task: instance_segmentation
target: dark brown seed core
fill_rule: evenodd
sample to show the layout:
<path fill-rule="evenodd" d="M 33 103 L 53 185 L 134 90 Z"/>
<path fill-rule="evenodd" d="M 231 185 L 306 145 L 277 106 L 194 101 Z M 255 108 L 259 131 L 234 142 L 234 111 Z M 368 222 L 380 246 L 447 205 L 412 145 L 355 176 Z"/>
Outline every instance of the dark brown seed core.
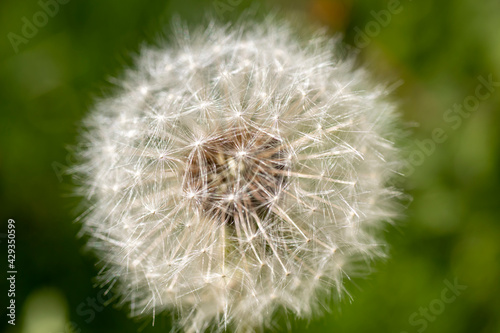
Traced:
<path fill-rule="evenodd" d="M 224 223 L 232 225 L 235 220 L 247 219 L 251 215 L 256 214 L 260 217 L 270 214 L 272 205 L 280 196 L 286 185 L 289 155 L 284 143 L 269 134 L 243 129 L 224 130 L 211 136 L 194 147 L 189 155 L 183 181 L 183 188 L 185 195 L 193 201 L 193 208 L 201 209 L 203 213 Z"/>

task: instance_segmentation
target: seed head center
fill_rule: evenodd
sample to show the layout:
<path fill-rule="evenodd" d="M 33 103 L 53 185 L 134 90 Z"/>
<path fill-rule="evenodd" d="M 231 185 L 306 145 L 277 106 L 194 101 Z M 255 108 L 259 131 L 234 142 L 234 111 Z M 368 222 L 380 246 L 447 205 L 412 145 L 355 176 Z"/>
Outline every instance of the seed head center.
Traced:
<path fill-rule="evenodd" d="M 246 129 L 222 130 L 193 148 L 189 154 L 183 180 L 183 191 L 191 202 L 193 208 L 226 224 L 233 224 L 236 220 L 244 218 L 254 214 L 263 215 L 270 212 L 271 207 L 280 196 L 287 184 L 288 154 L 285 144 L 278 139 L 268 134 Z"/>

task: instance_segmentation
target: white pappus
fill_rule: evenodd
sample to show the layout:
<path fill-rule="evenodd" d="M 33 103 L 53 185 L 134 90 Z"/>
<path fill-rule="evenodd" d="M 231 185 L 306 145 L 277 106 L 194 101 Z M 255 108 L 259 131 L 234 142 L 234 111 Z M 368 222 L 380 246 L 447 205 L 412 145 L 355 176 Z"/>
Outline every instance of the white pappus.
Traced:
<path fill-rule="evenodd" d="M 101 282 L 112 285 L 130 307 L 131 316 L 154 316 L 167 311 L 174 314 L 178 328 L 190 332 L 221 331 L 229 327 L 238 331 L 253 331 L 270 324 L 274 310 L 281 307 L 300 317 L 307 317 L 319 311 L 324 300 L 346 294 L 342 280 L 368 271 L 371 261 L 386 254 L 380 230 L 398 215 L 397 202 L 400 192 L 391 185 L 398 168 L 398 151 L 391 139 L 397 118 L 385 86 L 373 82 L 363 69 L 355 68 L 353 58 L 345 55 L 339 42 L 322 33 L 317 33 L 304 40 L 298 37 L 289 23 L 269 19 L 259 23 L 244 23 L 223 27 L 213 23 L 198 32 L 179 27 L 172 42 L 164 46 L 143 49 L 134 69 L 128 71 L 114 95 L 99 102 L 86 120 L 82 148 L 77 153 L 81 161 L 73 170 L 80 184 L 79 192 L 88 199 L 88 208 L 82 216 L 83 231 L 89 238 L 88 244 L 102 259 Z"/>

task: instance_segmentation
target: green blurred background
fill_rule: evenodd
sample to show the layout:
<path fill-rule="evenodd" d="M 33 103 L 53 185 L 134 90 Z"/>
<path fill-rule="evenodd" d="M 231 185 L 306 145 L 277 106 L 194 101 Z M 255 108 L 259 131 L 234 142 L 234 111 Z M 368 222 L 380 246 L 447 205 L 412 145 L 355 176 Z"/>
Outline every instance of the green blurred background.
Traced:
<path fill-rule="evenodd" d="M 224 21 L 231 21 L 250 7 L 261 16 L 271 8 L 329 28 L 332 34 L 342 32 L 347 43 L 359 51 L 360 58 L 379 78 L 395 83 L 395 98 L 400 101 L 404 121 L 411 126 L 411 133 L 408 144 L 405 188 L 414 199 L 408 205 L 407 216 L 398 226 L 389 228 L 387 235 L 391 248 L 391 259 L 377 264 L 375 273 L 348 285 L 354 301 L 327 305 L 329 313 L 310 320 L 293 320 L 288 327 L 282 321 L 276 331 L 309 332 L 476 332 L 489 333 L 500 332 L 500 99 L 500 84 L 480 88 L 482 79 L 500 82 L 500 4 L 499 0 L 391 1 L 307 0 L 284 1 L 211 0 L 153 1 L 123 0 L 60 0 L 58 11 L 44 23 L 41 4 L 34 0 L 1 0 L 0 8 L 0 181 L 2 276 L 6 270 L 6 227 L 8 218 L 15 219 L 17 227 L 17 326 L 6 325 L 5 301 L 2 305 L 0 331 L 29 333 L 112 332 L 165 332 L 170 330 L 170 316 L 159 316 L 153 329 L 149 322 L 136 322 L 127 318 L 126 313 L 104 302 L 101 289 L 93 287 L 96 258 L 82 250 L 84 241 L 76 237 L 79 227 L 73 222 L 78 199 L 71 196 L 71 179 L 60 170 L 72 163 L 65 147 L 76 143 L 78 124 L 92 106 L 94 98 L 107 95 L 112 86 L 107 80 L 121 73 L 144 42 L 151 43 L 168 33 L 173 13 L 196 26 L 210 10 Z M 442 302 L 442 294 L 449 287 L 446 281 L 466 286 L 451 302 Z M 38 31 L 23 35 L 24 16 L 28 21 L 38 20 Z M 6 279 L 2 278 L 0 292 L 4 300 L 7 289 Z M 468 102 L 461 112 L 452 109 Z"/>

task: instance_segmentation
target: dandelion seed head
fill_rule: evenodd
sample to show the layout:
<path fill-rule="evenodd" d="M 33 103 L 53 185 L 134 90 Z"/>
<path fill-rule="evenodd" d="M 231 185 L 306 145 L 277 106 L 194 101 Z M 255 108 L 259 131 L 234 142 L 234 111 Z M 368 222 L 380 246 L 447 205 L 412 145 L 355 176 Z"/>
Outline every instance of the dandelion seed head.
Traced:
<path fill-rule="evenodd" d="M 88 199 L 89 207 L 83 218 L 83 230 L 89 237 L 89 246 L 101 256 L 105 266 L 100 276 L 103 282 L 112 282 L 134 316 L 151 316 L 164 312 L 173 313 L 180 328 L 189 332 L 222 331 L 227 327 L 246 332 L 272 323 L 274 309 L 283 307 L 299 316 L 312 316 L 329 297 L 339 298 L 346 294 L 343 280 L 367 272 L 371 261 L 386 254 L 379 231 L 397 216 L 396 200 L 401 194 L 390 185 L 398 166 L 398 154 L 391 140 L 395 123 L 394 105 L 387 101 L 384 86 L 372 82 L 366 71 L 354 67 L 352 58 L 346 57 L 339 42 L 319 33 L 304 41 L 297 38 L 289 23 L 268 21 L 222 28 L 212 23 L 206 31 L 186 33 L 181 29 L 176 35 L 174 45 L 143 49 L 136 68 L 128 73 L 117 93 L 99 103 L 85 122 L 84 148 L 78 152 L 82 161 L 74 171 L 81 183 L 81 193 Z"/>

